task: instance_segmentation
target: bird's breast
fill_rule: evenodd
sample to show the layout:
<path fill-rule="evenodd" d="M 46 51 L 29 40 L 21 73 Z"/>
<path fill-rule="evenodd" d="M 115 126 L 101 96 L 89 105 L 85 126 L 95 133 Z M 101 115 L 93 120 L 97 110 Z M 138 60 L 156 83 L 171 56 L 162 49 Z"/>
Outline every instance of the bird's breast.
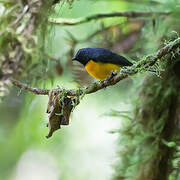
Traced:
<path fill-rule="evenodd" d="M 120 66 L 115 64 L 107 63 L 96 62 L 92 60 L 91 60 L 86 64 L 85 68 L 88 73 L 93 77 L 96 79 L 100 80 L 104 80 L 110 76 L 113 71 L 115 71 L 119 72 L 120 70 Z"/>

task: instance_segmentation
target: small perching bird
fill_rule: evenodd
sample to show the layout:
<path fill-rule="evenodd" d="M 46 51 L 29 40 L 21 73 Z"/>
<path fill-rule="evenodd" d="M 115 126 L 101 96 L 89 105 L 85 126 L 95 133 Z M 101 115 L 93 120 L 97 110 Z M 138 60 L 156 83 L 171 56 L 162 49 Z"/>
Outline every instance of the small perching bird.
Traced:
<path fill-rule="evenodd" d="M 117 54 L 107 49 L 101 48 L 82 48 L 84 49 L 80 49 L 76 54 L 74 58 L 72 58 L 73 62 L 75 60 L 83 64 L 87 72 L 93 77 L 98 80 L 104 80 L 111 76 L 112 72 L 120 72 L 121 67 L 126 66 L 132 66 L 133 64 L 124 57 Z"/>

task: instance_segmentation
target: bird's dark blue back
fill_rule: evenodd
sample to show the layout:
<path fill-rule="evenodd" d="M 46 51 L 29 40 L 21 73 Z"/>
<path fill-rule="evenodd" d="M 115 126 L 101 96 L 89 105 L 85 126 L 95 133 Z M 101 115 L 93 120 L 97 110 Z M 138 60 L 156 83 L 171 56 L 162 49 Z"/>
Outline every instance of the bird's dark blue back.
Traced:
<path fill-rule="evenodd" d="M 125 66 L 129 66 L 133 65 L 132 63 L 128 61 L 125 57 L 119 55 L 107 49 L 103 48 L 83 48 L 85 49 L 81 49 L 85 52 L 83 53 L 89 60 L 91 59 L 97 62 L 108 63 L 109 63 Z"/>

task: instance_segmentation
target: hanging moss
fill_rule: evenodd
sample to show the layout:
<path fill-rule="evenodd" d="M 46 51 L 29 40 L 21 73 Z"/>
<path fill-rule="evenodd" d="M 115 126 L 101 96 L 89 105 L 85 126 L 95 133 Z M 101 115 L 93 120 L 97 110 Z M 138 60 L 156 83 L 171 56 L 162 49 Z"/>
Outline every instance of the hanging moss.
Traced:
<path fill-rule="evenodd" d="M 177 178 L 179 161 L 174 159 L 175 153 L 177 157 L 176 149 L 180 148 L 178 147 L 180 135 L 177 133 L 178 129 L 178 124 L 180 121 L 179 113 L 180 105 L 180 100 L 179 96 L 180 88 L 179 75 L 176 70 L 180 68 L 180 57 L 177 52 L 173 59 L 166 64 L 160 64 L 167 68 L 160 78 L 150 75 L 146 76 L 141 86 L 141 90 L 138 98 L 136 101 L 135 106 L 134 117 L 130 119 L 125 118 L 124 126 L 119 131 L 119 159 L 115 166 L 115 172 L 114 179 L 139 180 L 164 180 L 171 179 L 175 180 L 175 174 Z M 171 59 L 170 56 L 165 58 Z"/>
<path fill-rule="evenodd" d="M 37 81 L 38 79 L 47 78 L 51 76 L 51 74 L 48 74 L 47 71 L 48 58 L 46 54 L 47 49 L 46 48 L 47 40 L 46 40 L 49 28 L 47 21 L 48 17 L 53 10 L 56 4 L 61 2 L 61 0 L 56 1 L 46 0 L 39 0 L 35 1 L 27 0 L 22 0 L 20 1 L 16 1 L 13 3 L 4 1 L 0 2 L 1 8 L 0 23 L 1 21 L 0 32 L 0 67 L 1 71 L 0 84 L 0 98 L 7 94 L 9 87 L 10 83 L 9 78 L 12 77 L 18 79 L 25 79 L 30 82 L 34 80 Z M 72 4 L 73 0 L 67 0 L 67 3 Z M 64 3 L 66 0 L 63 0 Z"/>

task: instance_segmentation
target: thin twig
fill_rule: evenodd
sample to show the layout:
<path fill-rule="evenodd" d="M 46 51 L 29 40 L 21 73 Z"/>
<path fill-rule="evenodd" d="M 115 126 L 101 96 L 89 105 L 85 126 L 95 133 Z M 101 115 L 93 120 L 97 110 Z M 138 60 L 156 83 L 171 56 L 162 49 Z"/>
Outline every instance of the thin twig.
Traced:
<path fill-rule="evenodd" d="M 39 88 L 35 88 L 31 87 L 26 84 L 20 82 L 14 79 L 11 79 L 11 80 L 13 84 L 21 89 L 26 90 L 35 94 L 42 95 L 48 95 L 49 91 L 50 90 L 47 90 Z"/>
<path fill-rule="evenodd" d="M 172 12 L 141 12 L 132 11 L 128 11 L 126 12 L 122 12 L 106 13 L 98 14 L 87 16 L 88 17 L 76 18 L 69 19 L 67 18 L 49 18 L 49 22 L 52 23 L 62 25 L 76 25 L 91 21 L 91 20 L 95 20 L 104 18 L 117 17 L 125 17 L 129 18 L 146 17 L 151 16 L 156 14 L 157 15 L 168 15 Z"/>
<path fill-rule="evenodd" d="M 120 81 L 128 77 L 128 74 L 135 74 L 138 72 L 137 68 L 142 67 L 146 67 L 147 63 L 149 66 L 149 67 L 154 65 L 157 61 L 159 59 L 166 55 L 172 51 L 176 48 L 180 47 L 180 38 L 177 38 L 177 39 L 171 42 L 165 46 L 161 49 L 157 51 L 154 55 L 150 56 L 148 56 L 145 60 L 144 59 L 142 64 L 141 61 L 134 65 L 131 69 L 131 73 L 128 73 L 128 71 L 125 73 L 116 75 L 116 76 L 111 79 L 107 81 L 98 83 L 96 82 L 91 84 L 86 88 L 85 88 L 80 92 L 73 89 L 72 90 L 68 90 L 66 91 L 67 95 L 72 96 L 74 96 L 84 94 L 90 94 L 109 86 L 115 85 L 116 84 Z M 20 88 L 31 92 L 35 94 L 42 95 L 48 95 L 50 90 L 47 90 L 39 88 L 34 88 L 20 82 L 16 80 L 12 79 L 12 83 L 16 86 Z M 64 90 L 60 88 L 56 88 L 58 89 L 53 89 L 54 92 L 60 93 Z"/>

